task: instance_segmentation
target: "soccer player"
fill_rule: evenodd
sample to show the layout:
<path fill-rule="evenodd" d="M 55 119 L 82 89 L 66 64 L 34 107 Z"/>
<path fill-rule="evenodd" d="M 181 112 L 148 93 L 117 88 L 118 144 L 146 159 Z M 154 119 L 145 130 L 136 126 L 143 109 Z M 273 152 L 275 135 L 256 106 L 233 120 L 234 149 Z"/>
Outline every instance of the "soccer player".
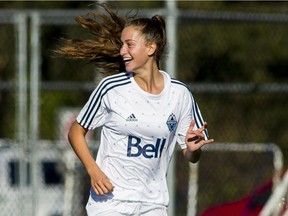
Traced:
<path fill-rule="evenodd" d="M 71 146 L 83 164 L 91 179 L 91 186 L 90 195 L 86 208 L 89 216 L 119 216 L 123 215 L 160 216 L 167 216 L 167 208 L 169 201 L 166 179 L 166 175 L 176 142 L 180 145 L 185 158 L 194 163 L 200 159 L 201 147 L 215 140 L 207 138 L 207 123 L 203 121 L 199 108 L 192 95 L 186 86 L 159 68 L 159 63 L 164 52 L 166 44 L 165 22 L 161 16 L 156 15 L 151 18 L 141 18 L 125 19 L 117 15 L 106 5 L 102 5 L 109 15 L 93 13 L 93 18 L 78 17 L 78 21 L 82 27 L 89 29 L 95 37 L 90 40 L 67 40 L 65 46 L 59 50 L 60 53 L 74 58 L 85 59 L 95 62 L 96 66 L 102 69 L 102 73 L 115 73 L 102 79 L 93 92 L 72 126 L 68 136 Z M 98 127 L 102 127 L 100 145 L 97 155 L 96 162 L 89 150 L 85 137 L 88 130 L 92 130 Z"/>

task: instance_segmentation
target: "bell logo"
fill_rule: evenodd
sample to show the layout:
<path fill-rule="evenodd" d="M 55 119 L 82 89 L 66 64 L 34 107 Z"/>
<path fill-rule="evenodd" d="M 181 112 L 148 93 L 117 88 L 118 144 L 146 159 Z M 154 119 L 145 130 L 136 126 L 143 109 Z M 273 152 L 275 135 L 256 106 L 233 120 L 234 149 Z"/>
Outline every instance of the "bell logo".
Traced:
<path fill-rule="evenodd" d="M 146 144 L 143 146 L 139 145 L 141 144 L 141 138 L 134 136 L 128 136 L 128 140 L 127 155 L 129 157 L 138 157 L 141 155 L 142 155 L 146 158 L 160 158 L 166 142 L 166 141 L 165 137 L 164 139 L 157 138 L 156 143 L 154 144 Z"/>

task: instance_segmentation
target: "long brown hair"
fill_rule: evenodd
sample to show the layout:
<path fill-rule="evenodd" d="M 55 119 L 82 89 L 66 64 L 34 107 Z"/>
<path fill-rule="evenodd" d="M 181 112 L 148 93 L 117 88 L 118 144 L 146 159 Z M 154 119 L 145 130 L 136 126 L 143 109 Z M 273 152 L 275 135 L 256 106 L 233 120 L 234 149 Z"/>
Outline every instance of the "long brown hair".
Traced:
<path fill-rule="evenodd" d="M 76 22 L 82 27 L 90 32 L 94 37 L 90 39 L 63 39 L 60 41 L 64 44 L 56 50 L 56 53 L 69 58 L 74 59 L 81 60 L 85 60 L 89 62 L 94 63 L 98 71 L 107 75 L 119 72 L 125 70 L 119 51 L 121 46 L 121 33 L 125 25 L 127 20 L 111 10 L 111 8 L 106 4 L 98 4 L 109 14 L 102 14 L 95 12 L 88 13 L 84 16 L 79 16 L 75 18 Z"/>
<path fill-rule="evenodd" d="M 94 63 L 97 68 L 97 71 L 107 75 L 125 71 L 123 61 L 120 55 L 120 49 L 122 45 L 121 38 L 121 34 L 124 27 L 130 26 L 134 26 L 138 28 L 148 43 L 155 42 L 157 46 L 155 54 L 157 63 L 159 68 L 159 62 L 166 46 L 166 40 L 165 23 L 162 17 L 158 15 L 153 16 L 151 19 L 147 18 L 135 18 L 136 15 L 124 18 L 113 12 L 107 4 L 97 4 L 104 9 L 108 14 L 101 14 L 96 12 L 92 12 L 85 15 L 76 17 L 75 19 L 81 27 L 88 30 L 94 37 L 90 39 L 62 39 L 63 44 L 64 45 L 57 49 L 56 53 L 69 58 L 81 60 L 85 60 L 89 62 Z"/>

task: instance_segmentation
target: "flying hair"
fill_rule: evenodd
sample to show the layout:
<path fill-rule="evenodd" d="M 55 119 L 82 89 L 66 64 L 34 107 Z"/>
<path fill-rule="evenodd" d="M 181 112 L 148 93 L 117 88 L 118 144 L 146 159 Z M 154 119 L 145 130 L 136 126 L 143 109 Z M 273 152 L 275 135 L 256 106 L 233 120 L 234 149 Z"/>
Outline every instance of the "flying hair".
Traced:
<path fill-rule="evenodd" d="M 123 62 L 119 53 L 120 48 L 122 43 L 120 39 L 122 31 L 125 25 L 126 21 L 124 17 L 119 16 L 114 12 L 111 9 L 108 5 L 103 3 L 104 4 L 98 4 L 106 13 L 91 12 L 83 16 L 78 16 L 74 19 L 80 26 L 89 32 L 92 36 L 92 38 L 86 39 L 66 39 L 62 38 L 61 41 L 62 45 L 56 50 L 55 49 L 56 54 L 72 59 L 80 60 L 84 60 L 94 64 L 99 72 L 107 75 L 116 73 L 120 71 L 125 71 L 124 67 Z"/>
<path fill-rule="evenodd" d="M 61 39 L 62 44 L 55 52 L 59 55 L 72 59 L 89 61 L 87 63 L 93 63 L 96 67 L 98 72 L 107 75 L 113 74 L 125 71 L 124 63 L 120 55 L 120 49 L 122 45 L 121 38 L 121 34 L 124 27 L 131 25 L 138 27 L 148 43 L 151 42 L 155 42 L 157 46 L 156 53 L 155 53 L 158 66 L 159 68 L 159 62 L 164 50 L 166 43 L 165 23 L 162 17 L 158 15 L 154 16 L 150 19 L 146 18 L 134 18 L 137 16 L 124 17 L 120 16 L 109 7 L 108 4 L 102 3 L 97 4 L 106 12 L 102 14 L 98 12 L 91 12 L 83 16 L 78 16 L 74 19 L 81 27 L 89 32 L 92 36 L 92 38 L 86 39 Z"/>

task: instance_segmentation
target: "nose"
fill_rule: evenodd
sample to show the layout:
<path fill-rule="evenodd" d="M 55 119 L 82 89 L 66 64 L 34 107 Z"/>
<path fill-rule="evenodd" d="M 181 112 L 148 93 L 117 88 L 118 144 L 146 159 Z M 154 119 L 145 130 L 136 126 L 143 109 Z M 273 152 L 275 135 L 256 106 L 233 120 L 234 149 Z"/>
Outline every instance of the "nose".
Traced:
<path fill-rule="evenodd" d="M 123 44 L 120 48 L 120 56 L 122 56 L 126 53 L 126 49 L 124 45 Z"/>

